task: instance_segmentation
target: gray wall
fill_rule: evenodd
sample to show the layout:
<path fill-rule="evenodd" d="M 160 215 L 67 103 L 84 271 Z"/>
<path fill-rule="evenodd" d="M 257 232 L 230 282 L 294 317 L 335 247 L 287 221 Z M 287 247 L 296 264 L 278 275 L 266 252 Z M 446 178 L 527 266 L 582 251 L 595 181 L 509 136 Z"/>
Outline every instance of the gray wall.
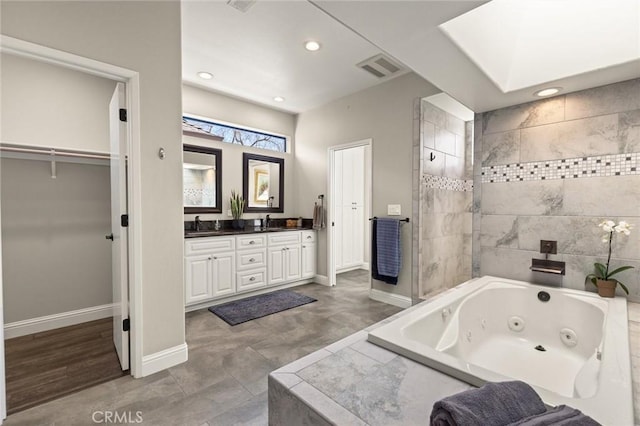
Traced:
<path fill-rule="evenodd" d="M 44 161 L 1 158 L 0 163 L 2 233 L 4 313 L 6 323 L 18 321 L 111 303 L 112 299 L 111 270 L 111 243 L 104 237 L 110 233 L 110 175 L 108 165 L 96 165 L 65 163 L 57 163 L 57 179 L 51 179 L 50 162 Z"/>
<path fill-rule="evenodd" d="M 232 190 L 242 192 L 242 153 L 245 152 L 281 158 L 285 159 L 285 182 L 284 213 L 269 214 L 273 217 L 298 217 L 297 207 L 295 199 L 294 157 L 292 153 L 295 149 L 294 135 L 295 131 L 295 116 L 291 114 L 188 85 L 183 85 L 183 109 L 185 114 L 190 114 L 278 134 L 288 136 L 289 153 L 279 153 L 188 136 L 183 136 L 183 142 L 187 144 L 206 146 L 217 148 L 223 150 L 222 159 L 222 196 L 223 214 L 200 214 L 202 220 L 223 219 L 228 219 L 229 199 Z M 244 213 L 243 218 L 253 218 L 264 217 L 266 214 L 252 213 Z M 193 220 L 195 214 L 186 214 L 184 220 Z"/>
<path fill-rule="evenodd" d="M 0 76 L 2 113 L 0 118 L 2 142 L 7 143 L 105 152 L 109 152 L 109 136 L 108 105 L 115 88 L 115 82 L 102 78 L 55 65 L 7 54 L 0 54 Z"/>
<path fill-rule="evenodd" d="M 297 123 L 296 136 L 295 162 L 297 187 L 296 197 L 298 214 L 308 216 L 312 214 L 313 206 L 319 194 L 327 194 L 327 159 L 329 147 L 365 139 L 372 138 L 373 142 L 372 160 L 373 164 L 373 215 L 387 216 L 387 204 L 401 204 L 402 216 L 413 217 L 412 190 L 413 121 L 419 112 L 414 106 L 414 99 L 438 93 L 438 89 L 415 74 L 408 74 L 382 84 L 345 97 L 318 108 L 299 114 Z M 402 236 L 403 262 L 398 284 L 394 286 L 374 281 L 372 287 L 411 298 L 412 266 L 412 232 L 418 232 L 417 225 L 404 226 Z M 321 231 L 318 240 L 318 275 L 327 275 L 327 256 L 326 231 Z"/>
<path fill-rule="evenodd" d="M 136 183 L 140 189 L 140 204 L 136 213 L 140 222 L 137 236 L 140 240 L 140 261 L 131 266 L 137 280 L 141 307 L 138 318 L 133 318 L 134 327 L 142 321 L 142 355 L 148 355 L 185 343 L 183 264 L 182 152 L 180 115 L 182 111 L 181 98 L 181 32 L 180 3 L 176 1 L 151 2 L 135 1 L 55 2 L 43 1 L 2 1 L 1 6 L 1 34 L 21 39 L 126 68 L 138 72 L 140 102 L 135 131 L 140 135 L 139 159 L 140 175 Z M 166 159 L 160 160 L 156 154 L 161 146 L 166 150 Z M 141 359 L 132 359 L 133 364 Z"/>
<path fill-rule="evenodd" d="M 421 104 L 420 134 L 421 142 L 420 210 L 419 269 L 419 297 L 424 297 L 454 286 L 471 279 L 472 215 L 472 177 L 471 160 L 473 131 L 471 122 L 466 123 L 461 119 L 423 100 Z"/>
<path fill-rule="evenodd" d="M 637 268 L 619 274 L 619 279 L 628 286 L 631 292 L 630 300 L 640 301 L 640 160 L 640 79 L 637 79 L 484 113 L 475 118 L 476 143 L 474 241 L 474 274 L 493 275 L 535 282 L 547 282 L 584 290 L 584 277 L 593 271 L 593 262 L 606 262 L 607 244 L 601 242 L 602 232 L 596 225 L 604 219 L 625 220 L 637 226 L 628 238 L 619 234 L 614 237 L 612 266 L 631 265 Z M 558 255 L 551 258 L 566 261 L 567 273 L 563 279 L 529 271 L 532 258 L 541 258 L 538 242 L 542 239 L 558 241 Z M 594 287 L 589 283 L 585 289 L 593 291 Z"/>

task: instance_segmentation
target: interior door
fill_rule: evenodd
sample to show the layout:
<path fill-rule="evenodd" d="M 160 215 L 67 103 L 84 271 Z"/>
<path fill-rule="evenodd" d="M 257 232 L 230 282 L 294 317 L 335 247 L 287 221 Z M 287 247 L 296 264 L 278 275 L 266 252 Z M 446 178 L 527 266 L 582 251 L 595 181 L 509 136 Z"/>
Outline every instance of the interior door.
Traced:
<path fill-rule="evenodd" d="M 123 370 L 127 370 L 129 366 L 129 332 L 124 330 L 123 321 L 128 318 L 128 292 L 127 229 L 121 221 L 123 216 L 127 214 L 127 170 L 126 166 L 127 154 L 127 128 L 126 117 L 121 117 L 120 111 L 125 109 L 125 85 L 118 82 L 109 106 L 111 158 L 110 170 L 111 182 L 111 228 L 112 234 L 108 236 L 112 241 L 113 316 L 113 338 L 117 353 Z"/>

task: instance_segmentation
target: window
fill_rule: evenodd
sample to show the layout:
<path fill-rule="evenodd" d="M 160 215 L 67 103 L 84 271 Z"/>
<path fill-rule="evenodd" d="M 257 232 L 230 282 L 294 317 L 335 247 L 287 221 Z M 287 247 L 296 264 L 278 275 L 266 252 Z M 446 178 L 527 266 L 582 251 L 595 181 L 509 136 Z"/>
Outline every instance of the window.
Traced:
<path fill-rule="evenodd" d="M 183 132 L 190 135 L 211 137 L 219 141 L 267 150 L 281 152 L 286 152 L 286 137 L 270 134 L 263 132 L 245 129 L 230 125 L 183 116 Z"/>

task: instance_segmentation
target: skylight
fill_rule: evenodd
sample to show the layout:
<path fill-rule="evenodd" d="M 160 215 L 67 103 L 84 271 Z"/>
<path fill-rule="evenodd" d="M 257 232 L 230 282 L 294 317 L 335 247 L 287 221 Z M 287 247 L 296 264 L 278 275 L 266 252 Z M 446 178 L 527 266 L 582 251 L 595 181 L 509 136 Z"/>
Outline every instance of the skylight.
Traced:
<path fill-rule="evenodd" d="M 635 0 L 494 0 L 438 26 L 494 83 L 504 93 L 531 87 L 563 78 L 640 59 L 640 2 Z"/>

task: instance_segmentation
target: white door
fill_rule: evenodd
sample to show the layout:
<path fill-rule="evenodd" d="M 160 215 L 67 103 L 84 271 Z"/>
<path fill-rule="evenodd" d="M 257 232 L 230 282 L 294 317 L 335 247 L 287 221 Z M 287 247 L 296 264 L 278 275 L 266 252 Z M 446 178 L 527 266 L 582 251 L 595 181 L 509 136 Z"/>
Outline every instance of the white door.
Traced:
<path fill-rule="evenodd" d="M 121 121 L 120 109 L 125 110 L 125 85 L 118 82 L 109 106 L 111 157 L 111 209 L 112 269 L 113 291 L 113 335 L 115 347 L 123 370 L 127 370 L 129 366 L 129 332 L 123 330 L 123 321 L 129 317 L 128 296 L 128 273 L 127 250 L 128 245 L 127 228 L 122 226 L 121 219 L 127 212 L 127 171 L 126 167 L 127 153 L 127 126 L 126 121 Z"/>
<path fill-rule="evenodd" d="M 189 256 L 185 257 L 185 287 L 186 293 L 185 298 L 187 304 L 209 299 L 213 297 L 212 282 L 212 256 L 208 254 L 203 255 Z"/>
<path fill-rule="evenodd" d="M 268 285 L 273 285 L 281 283 L 286 280 L 285 261 L 285 247 L 274 247 L 268 249 L 268 264 L 267 268 L 268 274 Z"/>
<path fill-rule="evenodd" d="M 316 242 L 302 244 L 301 259 L 301 277 L 306 279 L 307 278 L 313 278 L 316 273 Z"/>
<path fill-rule="evenodd" d="M 287 246 L 285 253 L 286 253 L 286 261 L 285 265 L 286 271 L 286 281 L 293 281 L 297 280 L 301 278 L 301 245 L 294 245 L 290 246 Z"/>

